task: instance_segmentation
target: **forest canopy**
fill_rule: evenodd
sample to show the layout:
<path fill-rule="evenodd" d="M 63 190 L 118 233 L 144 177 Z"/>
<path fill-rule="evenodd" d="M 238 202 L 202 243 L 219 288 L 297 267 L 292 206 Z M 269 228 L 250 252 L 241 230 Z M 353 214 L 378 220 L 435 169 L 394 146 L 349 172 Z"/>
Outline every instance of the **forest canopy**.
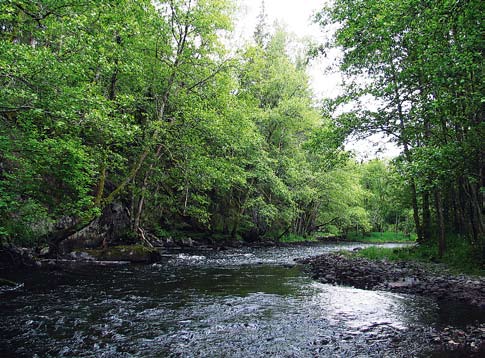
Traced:
<path fill-rule="evenodd" d="M 482 2 L 355 1 L 338 0 L 315 16 L 322 27 L 336 23 L 340 25 L 331 44 L 343 50 L 341 69 L 352 80 L 365 75 L 368 81 L 350 81 L 346 91 L 330 108 L 370 94 L 380 105 L 374 111 L 360 108 L 339 116 L 315 102 L 306 72 L 309 54 L 288 54 L 292 38 L 280 27 L 269 28 L 261 15 L 252 41 L 235 50 L 226 48 L 221 36 L 233 28 L 234 4 L 227 0 L 107 1 L 42 0 L 38 1 L 7 0 L 0 3 L 0 237 L 5 241 L 29 245 L 47 243 L 66 222 L 76 231 L 103 215 L 115 204 L 125 207 L 130 221 L 125 235 L 135 240 L 146 233 L 158 236 L 187 232 L 249 240 L 280 239 L 288 235 L 309 236 L 317 232 L 345 234 L 351 231 L 416 231 L 421 242 L 439 237 L 443 251 L 446 233 L 460 233 L 483 248 L 483 131 L 483 40 L 481 24 Z M 394 137 L 404 152 L 392 162 L 359 163 L 343 148 L 346 137 L 352 133 L 368 134 L 380 131 Z"/>

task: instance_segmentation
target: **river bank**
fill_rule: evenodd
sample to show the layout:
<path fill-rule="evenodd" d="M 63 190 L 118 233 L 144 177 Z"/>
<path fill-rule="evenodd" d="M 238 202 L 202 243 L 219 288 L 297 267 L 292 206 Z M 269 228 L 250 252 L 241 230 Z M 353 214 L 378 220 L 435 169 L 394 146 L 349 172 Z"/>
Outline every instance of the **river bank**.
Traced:
<path fill-rule="evenodd" d="M 36 269 L 52 269 L 68 267 L 93 265 L 104 266 L 113 266 L 133 263 L 140 264 L 151 264 L 161 261 L 165 252 L 184 251 L 225 251 L 233 249 L 249 248 L 249 249 L 305 246 L 309 247 L 322 245 L 323 242 L 327 244 L 346 242 L 352 244 L 350 242 L 336 238 L 332 238 L 320 241 L 316 240 L 306 241 L 284 242 L 269 240 L 249 242 L 238 240 L 216 240 L 206 237 L 182 237 L 177 239 L 167 238 L 151 238 L 149 244 L 128 244 L 94 248 L 81 248 L 68 252 L 53 251 L 48 246 L 35 248 L 25 247 L 19 247 L 12 245 L 0 245 L 0 269 L 9 269 L 21 267 Z"/>
<path fill-rule="evenodd" d="M 313 278 L 323 283 L 349 285 L 358 288 L 374 290 L 379 290 L 428 296 L 438 299 L 458 301 L 485 309 L 485 278 L 462 275 L 453 275 L 441 266 L 404 261 L 392 262 L 384 260 L 371 260 L 346 254 L 336 253 L 329 253 L 315 257 L 299 260 L 297 262 L 308 266 Z"/>
<path fill-rule="evenodd" d="M 306 270 L 311 274 L 312 278 L 322 283 L 342 285 L 368 290 L 379 291 L 385 291 L 430 297 L 438 301 L 455 302 L 458 306 L 463 304 L 475 307 L 481 311 L 485 310 L 485 278 L 462 275 L 453 275 L 441 266 L 404 261 L 392 262 L 384 260 L 372 260 L 356 256 L 352 254 L 332 253 L 327 253 L 318 256 L 299 260 L 297 262 L 306 266 Z M 443 350 L 460 350 L 472 353 L 485 353 L 485 324 L 478 322 L 474 324 L 461 328 L 450 326 L 442 328 L 428 334 L 430 343 L 437 345 Z"/>

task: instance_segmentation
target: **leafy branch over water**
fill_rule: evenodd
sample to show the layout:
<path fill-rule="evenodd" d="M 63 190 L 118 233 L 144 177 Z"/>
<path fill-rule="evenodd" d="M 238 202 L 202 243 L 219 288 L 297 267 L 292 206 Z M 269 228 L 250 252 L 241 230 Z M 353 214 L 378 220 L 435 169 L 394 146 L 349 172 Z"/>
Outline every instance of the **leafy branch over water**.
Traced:
<path fill-rule="evenodd" d="M 150 1 L 52 1 L 29 2 L 12 0 L 0 4 L 0 235 L 3 241 L 32 246 L 61 241 L 88 224 L 116 222 L 106 217 L 116 203 L 128 218 L 119 237 L 106 236 L 96 244 L 109 245 L 118 239 L 147 242 L 150 235 L 199 234 L 251 241 L 313 236 L 323 232 L 340 235 L 390 231 L 417 235 L 419 243 L 438 241 L 439 257 L 446 254 L 446 237 L 451 233 L 462 234 L 482 259 L 485 254 L 483 212 L 483 84 L 481 80 L 483 43 L 478 24 L 484 5 L 478 1 L 455 4 L 435 1 L 425 4 L 414 0 L 377 2 L 336 0 L 334 5 L 316 16 L 321 25 L 340 23 L 333 45 L 344 50 L 341 69 L 349 79 L 345 96 L 323 110 L 315 103 L 308 84 L 306 52 L 288 54 L 294 39 L 280 27 L 268 28 L 261 15 L 254 41 L 230 52 L 219 38 L 231 30 L 234 11 L 229 1 L 159 1 L 156 6 Z M 404 150 L 392 163 L 377 161 L 358 163 L 342 146 L 347 135 L 379 132 L 390 134 Z M 377 110 L 357 109 L 339 116 L 330 110 L 349 99 L 357 102 L 364 94 L 377 100 Z M 351 81 L 365 75 L 368 81 Z"/>

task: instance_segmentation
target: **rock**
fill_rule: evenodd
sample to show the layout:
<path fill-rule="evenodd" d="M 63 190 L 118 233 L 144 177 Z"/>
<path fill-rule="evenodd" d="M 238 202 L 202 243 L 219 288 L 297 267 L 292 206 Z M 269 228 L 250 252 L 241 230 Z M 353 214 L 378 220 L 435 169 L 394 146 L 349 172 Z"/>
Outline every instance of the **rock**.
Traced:
<path fill-rule="evenodd" d="M 0 287 L 6 286 L 7 287 L 14 287 L 18 285 L 18 284 L 12 281 L 5 279 L 0 278 Z"/>
<path fill-rule="evenodd" d="M 28 248 L 17 247 L 9 244 L 5 244 L 0 247 L 0 268 L 4 266 L 10 269 L 17 267 L 30 267 L 37 268 L 37 260 L 32 249 Z"/>
<path fill-rule="evenodd" d="M 435 271 L 431 271 L 418 263 L 402 262 L 374 261 L 350 255 L 343 255 L 336 253 L 327 253 L 319 256 L 295 261 L 298 263 L 307 265 L 314 279 L 324 283 L 341 284 L 363 289 L 377 290 L 375 289 L 404 293 L 417 294 L 445 300 L 457 301 L 485 309 L 485 293 L 483 289 L 485 285 L 485 278 L 471 279 L 465 276 L 438 276 Z"/>
<path fill-rule="evenodd" d="M 131 263 L 128 261 L 111 261 L 89 260 L 84 260 L 62 259 L 44 259 L 40 261 L 40 263 L 44 269 L 67 269 L 75 271 L 84 270 L 91 270 L 95 267 L 113 267 L 128 265 Z"/>
<path fill-rule="evenodd" d="M 93 220 L 86 226 L 72 235 L 60 242 L 59 249 L 61 253 L 65 253 L 73 251 L 77 249 L 92 248 L 100 247 L 103 244 L 110 244 L 117 243 L 119 239 L 126 235 L 127 231 L 129 231 L 130 222 L 129 211 L 122 204 L 114 203 L 104 209 L 100 217 Z"/>
<path fill-rule="evenodd" d="M 184 237 L 179 240 L 179 243 L 181 246 L 190 247 L 194 246 L 194 241 L 189 237 Z"/>
<path fill-rule="evenodd" d="M 389 288 L 409 288 L 416 285 L 416 284 L 420 281 L 413 277 L 406 277 L 401 280 L 393 282 L 389 282 L 388 285 Z"/>
<path fill-rule="evenodd" d="M 104 249 L 100 249 L 86 250 L 86 253 L 93 257 L 97 260 L 106 261 L 127 261 L 137 263 L 151 263 L 159 261 L 161 257 L 159 250 L 153 248 L 149 248 L 141 245 L 130 245 L 126 246 L 115 246 Z"/>
<path fill-rule="evenodd" d="M 69 257 L 75 260 L 86 261 L 92 261 L 96 260 L 96 258 L 85 252 L 80 252 L 74 251 L 69 254 Z"/>
<path fill-rule="evenodd" d="M 50 252 L 50 248 L 48 247 L 44 247 L 40 250 L 39 255 L 40 257 L 44 257 L 48 256 Z"/>

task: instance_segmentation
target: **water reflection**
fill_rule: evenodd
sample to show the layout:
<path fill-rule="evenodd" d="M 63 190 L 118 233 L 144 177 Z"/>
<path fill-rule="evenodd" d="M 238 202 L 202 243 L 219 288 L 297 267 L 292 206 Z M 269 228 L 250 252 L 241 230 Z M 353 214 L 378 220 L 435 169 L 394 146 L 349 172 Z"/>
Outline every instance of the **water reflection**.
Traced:
<path fill-rule="evenodd" d="M 318 303 L 324 312 L 325 316 L 334 323 L 340 322 L 345 324 L 352 329 L 357 329 L 363 332 L 370 330 L 375 327 L 382 326 L 392 327 L 399 330 L 407 330 L 410 326 L 424 322 L 432 322 L 436 306 L 432 300 L 422 297 L 384 292 L 369 291 L 346 287 L 328 285 L 315 283 L 313 284 L 319 292 L 312 297 L 313 301 Z"/>
<path fill-rule="evenodd" d="M 24 288 L 0 295 L 0 357 L 7 357 L 109 357 L 311 357 L 318 356 L 341 357 L 406 357 L 411 352 L 421 352 L 427 348 L 419 332 L 434 324 L 440 324 L 443 310 L 430 300 L 413 296 L 361 290 L 315 283 L 297 267 L 290 268 L 280 265 L 292 262 L 293 258 L 330 250 L 329 246 L 258 250 L 237 250 L 221 253 L 189 254 L 175 253 L 168 255 L 164 264 L 151 266 L 136 266 L 79 273 L 42 272 L 13 274 L 8 278 L 25 282 Z M 396 333 L 403 333 L 396 342 Z"/>

